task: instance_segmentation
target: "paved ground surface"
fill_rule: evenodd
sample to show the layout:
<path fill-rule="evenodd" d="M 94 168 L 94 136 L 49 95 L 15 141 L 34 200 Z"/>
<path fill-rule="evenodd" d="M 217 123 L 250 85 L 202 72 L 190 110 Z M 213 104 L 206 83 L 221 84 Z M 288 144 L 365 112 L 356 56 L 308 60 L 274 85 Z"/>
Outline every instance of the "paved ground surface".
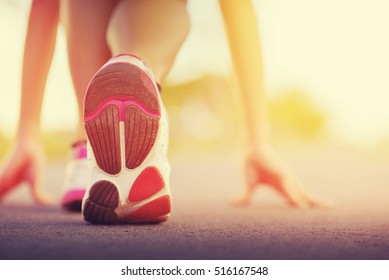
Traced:
<path fill-rule="evenodd" d="M 168 222 L 158 225 L 136 225 L 98 226 L 85 223 L 78 214 L 64 212 L 57 207 L 36 207 L 31 205 L 26 190 L 22 188 L 11 195 L 0 208 L 0 259 L 389 259 L 389 157 L 367 157 L 359 153 L 332 150 L 328 152 L 307 149 L 302 153 L 287 156 L 290 163 L 311 190 L 337 198 L 337 205 L 334 209 L 304 210 L 289 209 L 273 192 L 263 189 L 258 191 L 253 205 L 247 208 L 233 208 L 228 205 L 228 200 L 238 193 L 241 183 L 238 157 L 209 157 L 195 159 L 173 158 L 172 184 L 174 199 L 174 214 Z M 62 163 L 52 163 L 48 169 L 46 181 L 47 189 L 59 198 L 59 187 L 63 178 Z"/>

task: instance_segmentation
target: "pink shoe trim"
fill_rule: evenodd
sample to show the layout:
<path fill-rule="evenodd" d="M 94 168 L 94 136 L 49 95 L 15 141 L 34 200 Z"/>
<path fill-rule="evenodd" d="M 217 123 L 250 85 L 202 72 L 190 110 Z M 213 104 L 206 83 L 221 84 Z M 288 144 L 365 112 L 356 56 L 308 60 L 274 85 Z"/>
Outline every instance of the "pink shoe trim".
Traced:
<path fill-rule="evenodd" d="M 113 58 L 125 56 L 130 56 L 138 59 L 139 60 L 143 62 L 143 60 L 139 57 L 135 55 L 131 54 L 127 54 L 123 53 L 124 54 L 120 54 L 113 56 Z"/>
<path fill-rule="evenodd" d="M 81 189 L 74 189 L 70 190 L 64 194 L 61 201 L 61 205 L 64 207 L 67 204 L 77 201 L 82 201 L 83 198 L 85 194 L 86 191 L 87 190 L 79 188 Z"/>
<path fill-rule="evenodd" d="M 78 146 L 84 146 L 82 145 L 86 146 L 87 144 L 87 140 L 78 140 L 80 141 L 75 141 L 72 145 L 71 144 L 72 148 L 74 148 Z"/>
<path fill-rule="evenodd" d="M 82 141 L 78 142 L 76 142 L 76 143 L 72 145 L 73 154 L 74 158 L 79 160 L 80 159 L 86 159 L 87 157 L 87 150 L 86 141 L 84 142 L 85 141 L 80 142 Z"/>
<path fill-rule="evenodd" d="M 113 96 L 109 98 L 100 103 L 95 110 L 94 110 L 90 113 L 85 115 L 84 117 L 84 121 L 87 122 L 94 119 L 95 118 L 109 105 L 115 105 L 118 107 L 119 111 L 119 120 L 121 121 L 125 121 L 125 111 L 126 107 L 132 105 L 137 107 L 146 114 L 153 117 L 160 118 L 160 112 L 155 112 L 146 107 L 143 103 L 140 102 L 136 99 L 130 96 Z"/>

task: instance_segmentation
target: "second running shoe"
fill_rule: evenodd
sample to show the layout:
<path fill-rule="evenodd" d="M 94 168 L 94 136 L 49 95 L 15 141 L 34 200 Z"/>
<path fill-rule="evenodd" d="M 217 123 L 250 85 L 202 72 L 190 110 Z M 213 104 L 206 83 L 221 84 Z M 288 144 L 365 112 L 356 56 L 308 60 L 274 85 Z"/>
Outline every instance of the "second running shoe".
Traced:
<path fill-rule="evenodd" d="M 80 141 L 72 144 L 72 152 L 66 166 L 63 195 L 61 201 L 61 205 L 65 210 L 77 212 L 81 212 L 81 206 L 85 191 L 89 178 L 89 174 L 87 158 L 87 152 L 86 141 Z"/>
<path fill-rule="evenodd" d="M 167 114 L 162 103 L 158 87 L 151 71 L 139 58 L 129 55 L 119 55 L 111 59 L 95 74 L 90 83 L 87 90 L 84 103 L 84 120 L 88 141 L 88 158 L 91 171 L 91 179 L 83 200 L 82 211 L 85 220 L 94 223 L 152 223 L 166 221 L 171 211 L 171 196 L 169 186 L 170 165 L 167 160 L 168 132 Z"/>

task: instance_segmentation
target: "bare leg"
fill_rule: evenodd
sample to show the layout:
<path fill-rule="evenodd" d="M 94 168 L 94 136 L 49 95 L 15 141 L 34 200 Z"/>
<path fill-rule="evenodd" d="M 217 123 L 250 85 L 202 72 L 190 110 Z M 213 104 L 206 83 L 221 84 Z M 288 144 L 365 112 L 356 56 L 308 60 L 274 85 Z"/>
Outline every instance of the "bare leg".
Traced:
<path fill-rule="evenodd" d="M 35 202 L 39 204 L 50 203 L 49 198 L 42 192 L 42 173 L 44 156 L 40 134 L 40 125 L 41 109 L 45 86 L 54 51 L 59 14 L 59 0 L 49 0 L 43 1 L 34 0 L 31 5 L 29 20 L 24 50 L 21 97 L 20 114 L 20 118 L 15 142 L 9 155 L 9 159 L 4 168 L 0 173 L 0 199 L 12 189 L 17 187 L 20 183 L 25 182 L 29 185 Z"/>
<path fill-rule="evenodd" d="M 77 98 L 79 113 L 79 122 L 76 140 L 81 140 L 86 139 L 83 123 L 83 104 L 85 92 L 88 84 L 95 72 L 112 56 L 106 41 L 106 34 L 109 20 L 117 1 L 95 0 L 67 0 L 61 2 L 61 20 L 66 30 L 70 70 Z"/>
<path fill-rule="evenodd" d="M 300 181 L 273 149 L 271 144 L 266 109 L 266 101 L 264 93 L 262 60 L 260 44 L 256 18 L 251 0 L 219 0 L 220 5 L 224 19 L 233 61 L 240 86 L 247 128 L 247 154 L 245 170 L 246 182 L 246 187 L 242 196 L 237 201 L 237 205 L 245 205 L 250 202 L 255 188 L 259 185 L 266 185 L 277 191 L 292 206 L 304 208 L 329 205 L 328 201 L 313 196 L 302 189 Z"/>
<path fill-rule="evenodd" d="M 98 181 L 91 180 L 87 189 L 82 211 L 85 220 L 93 223 L 140 222 L 163 222 L 168 218 L 171 210 L 169 183 L 170 168 L 166 156 L 168 127 L 163 105 L 155 90 L 156 80 L 149 78 L 148 69 L 136 59 L 124 56 L 111 59 L 106 67 L 98 71 L 88 87 L 85 100 L 85 125 L 91 149 L 89 156 L 93 158 L 91 167 L 97 172 Z M 128 54 L 139 56 L 153 71 L 154 76 L 160 82 L 164 79 L 172 65 L 175 57 L 188 32 L 189 24 L 185 1 L 173 0 L 140 0 L 136 1 L 119 1 L 116 5 L 109 24 L 107 38 L 113 55 Z M 136 168 L 142 172 L 132 172 Z M 121 179 L 115 180 L 119 175 Z"/>
<path fill-rule="evenodd" d="M 140 1 L 120 1 L 117 5 L 110 21 L 107 35 L 109 45 L 114 55 L 124 53 L 136 55 L 143 59 L 146 63 L 153 71 L 158 82 L 162 82 L 167 75 L 174 61 L 174 59 L 180 47 L 184 41 L 189 31 L 189 18 L 186 9 L 186 1 L 178 0 L 144 0 Z"/>

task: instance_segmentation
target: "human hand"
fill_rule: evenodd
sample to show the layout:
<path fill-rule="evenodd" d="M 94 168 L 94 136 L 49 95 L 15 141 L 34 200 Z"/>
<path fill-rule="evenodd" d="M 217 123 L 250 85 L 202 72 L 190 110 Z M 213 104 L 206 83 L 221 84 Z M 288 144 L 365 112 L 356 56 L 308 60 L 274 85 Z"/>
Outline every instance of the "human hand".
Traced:
<path fill-rule="evenodd" d="M 52 199 L 45 194 L 42 189 L 42 174 L 44 162 L 44 153 L 40 141 L 29 139 L 18 139 L 8 156 L 8 159 L 4 167 L 0 172 L 0 200 L 10 191 L 18 187 L 21 183 L 26 182 L 30 188 L 33 199 L 36 204 L 43 205 L 52 203 Z"/>
<path fill-rule="evenodd" d="M 257 155 L 251 155 L 246 158 L 245 169 L 245 173 L 246 185 L 244 193 L 240 198 L 232 203 L 236 206 L 244 206 L 249 204 L 251 200 L 256 187 L 267 186 L 277 191 L 287 202 L 290 206 L 300 208 L 328 207 L 333 204 L 327 199 L 316 197 L 303 189 L 301 183 L 295 174 L 286 166 L 282 160 L 278 158 L 274 152 L 268 152 Z"/>

